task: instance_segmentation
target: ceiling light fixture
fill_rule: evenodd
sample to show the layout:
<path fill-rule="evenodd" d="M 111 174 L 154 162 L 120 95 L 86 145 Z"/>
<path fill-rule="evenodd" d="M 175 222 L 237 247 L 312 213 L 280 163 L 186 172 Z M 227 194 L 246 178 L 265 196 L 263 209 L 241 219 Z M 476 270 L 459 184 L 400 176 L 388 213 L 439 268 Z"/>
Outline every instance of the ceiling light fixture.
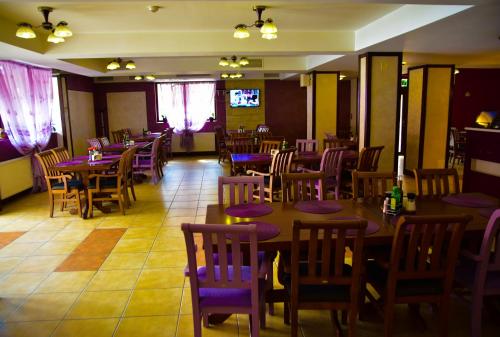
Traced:
<path fill-rule="evenodd" d="M 130 70 L 132 69 L 135 69 L 136 67 L 135 62 L 131 60 L 130 60 L 126 63 L 125 68 Z"/>
<path fill-rule="evenodd" d="M 121 58 L 116 58 L 107 64 L 106 69 L 109 70 L 116 70 L 121 68 L 122 66 L 122 62 Z M 128 70 L 136 69 L 136 66 L 134 61 L 132 60 L 128 60 L 130 61 L 127 61 L 124 67 Z"/>
<path fill-rule="evenodd" d="M 142 76 L 138 75 L 133 78 L 136 80 L 141 80 L 144 78 Z"/>
<path fill-rule="evenodd" d="M 226 57 L 222 57 L 219 61 L 218 65 L 219 64 L 221 66 L 228 66 L 229 64 L 229 62 L 227 58 Z"/>
<path fill-rule="evenodd" d="M 224 79 L 225 79 L 229 77 L 229 74 L 225 73 L 223 73 L 219 76 Z"/>
<path fill-rule="evenodd" d="M 344 75 L 340 74 L 339 76 L 339 80 L 344 80 L 342 79 L 346 78 L 346 75 Z"/>
<path fill-rule="evenodd" d="M 249 64 L 250 63 L 248 59 L 245 57 L 241 57 L 238 61 L 238 59 L 234 54 L 233 56 L 228 59 L 229 58 L 224 57 L 220 58 L 218 65 L 223 66 L 223 67 L 228 66 L 232 68 L 238 68 L 241 66 L 245 66 Z"/>
<path fill-rule="evenodd" d="M 229 78 L 234 79 L 236 79 L 244 77 L 244 75 L 240 73 L 231 73 L 230 75 L 229 73 Z"/>
<path fill-rule="evenodd" d="M 73 34 L 71 30 L 67 27 L 68 23 L 64 21 L 60 21 L 55 27 L 49 20 L 49 15 L 54 9 L 51 7 L 42 6 L 44 7 L 38 7 L 38 11 L 42 13 L 44 20 L 40 26 L 36 26 L 35 28 L 42 27 L 42 28 L 51 32 L 48 37 L 46 41 L 53 43 L 60 43 L 65 41 L 64 38 L 71 37 Z M 27 39 L 31 39 L 36 37 L 36 33 L 35 33 L 31 24 L 24 22 L 18 24 L 18 28 L 16 32 L 16 37 Z"/>
<path fill-rule="evenodd" d="M 146 74 L 145 79 L 150 80 L 154 80 L 156 77 L 153 75 L 147 75 Z"/>
<path fill-rule="evenodd" d="M 278 30 L 273 20 L 274 19 L 269 18 L 265 20 L 262 19 L 262 12 L 269 7 L 263 6 L 256 6 L 252 9 L 257 13 L 257 20 L 253 24 L 249 25 L 243 24 L 239 24 L 235 26 L 235 30 L 232 37 L 240 39 L 248 38 L 250 35 L 248 28 L 253 27 L 259 28 L 261 33 L 261 37 L 269 40 L 277 38 L 277 34 Z"/>

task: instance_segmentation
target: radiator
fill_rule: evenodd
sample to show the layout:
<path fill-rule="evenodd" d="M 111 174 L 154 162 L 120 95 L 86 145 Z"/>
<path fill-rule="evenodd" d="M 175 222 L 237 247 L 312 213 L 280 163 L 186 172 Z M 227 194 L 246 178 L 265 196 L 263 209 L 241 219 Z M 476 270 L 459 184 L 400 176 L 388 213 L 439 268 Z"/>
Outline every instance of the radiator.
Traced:
<path fill-rule="evenodd" d="M 29 156 L 26 156 L 6 161 L 0 162 L 0 193 L 1 199 L 4 199 L 30 188 L 33 186 L 31 162 Z"/>
<path fill-rule="evenodd" d="M 194 133 L 194 147 L 191 152 L 211 152 L 216 151 L 215 146 L 215 133 L 211 132 L 202 132 L 198 133 Z M 173 134 L 172 141 L 172 152 L 186 152 L 186 150 L 180 147 L 180 141 L 181 137 L 177 134 Z"/>

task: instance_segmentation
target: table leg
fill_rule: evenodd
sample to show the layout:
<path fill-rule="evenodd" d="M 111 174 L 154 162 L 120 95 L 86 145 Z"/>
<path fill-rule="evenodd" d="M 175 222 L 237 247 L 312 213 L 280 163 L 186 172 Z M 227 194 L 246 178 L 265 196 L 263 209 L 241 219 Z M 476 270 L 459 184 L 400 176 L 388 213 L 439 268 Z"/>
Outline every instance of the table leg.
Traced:
<path fill-rule="evenodd" d="M 85 203 L 83 207 L 82 214 L 83 219 L 87 219 L 88 217 L 89 206 L 88 191 L 89 180 L 88 175 L 89 177 L 89 172 L 85 171 L 82 171 L 81 174 L 82 181 L 84 190 L 85 198 Z"/>

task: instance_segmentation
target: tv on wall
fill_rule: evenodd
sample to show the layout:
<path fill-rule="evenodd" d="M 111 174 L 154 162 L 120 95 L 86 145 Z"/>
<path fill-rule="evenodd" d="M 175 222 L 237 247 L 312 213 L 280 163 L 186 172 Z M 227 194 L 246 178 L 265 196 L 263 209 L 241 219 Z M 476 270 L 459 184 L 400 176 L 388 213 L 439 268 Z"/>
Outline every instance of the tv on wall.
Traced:
<path fill-rule="evenodd" d="M 260 103 L 260 89 L 230 89 L 230 105 L 232 108 L 243 107 L 259 107 Z"/>

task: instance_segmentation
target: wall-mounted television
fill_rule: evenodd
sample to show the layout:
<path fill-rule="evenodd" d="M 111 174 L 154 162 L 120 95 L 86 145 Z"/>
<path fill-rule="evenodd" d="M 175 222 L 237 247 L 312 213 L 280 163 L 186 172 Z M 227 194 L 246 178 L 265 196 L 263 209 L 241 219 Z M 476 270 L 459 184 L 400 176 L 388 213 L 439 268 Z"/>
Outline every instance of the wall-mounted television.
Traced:
<path fill-rule="evenodd" d="M 230 89 L 230 105 L 232 108 L 243 107 L 260 107 L 260 89 Z"/>

